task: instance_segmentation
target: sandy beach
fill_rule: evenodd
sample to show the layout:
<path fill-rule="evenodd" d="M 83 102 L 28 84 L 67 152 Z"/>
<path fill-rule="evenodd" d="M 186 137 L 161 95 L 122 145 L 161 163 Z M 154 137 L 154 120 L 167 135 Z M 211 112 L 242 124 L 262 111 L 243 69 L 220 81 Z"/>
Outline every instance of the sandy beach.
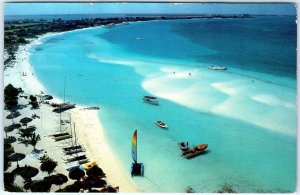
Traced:
<path fill-rule="evenodd" d="M 112 152 L 108 142 L 102 125 L 98 118 L 98 114 L 102 110 L 83 109 L 84 106 L 76 105 L 76 108 L 66 111 L 62 113 L 62 120 L 67 120 L 71 118 L 72 122 L 76 124 L 76 131 L 79 143 L 86 149 L 85 154 L 91 162 L 95 161 L 103 170 L 107 177 L 106 178 L 108 185 L 115 187 L 119 186 L 119 192 L 139 192 L 139 190 L 130 179 L 130 173 L 124 170 L 117 158 Z M 17 141 L 12 144 L 14 148 L 15 152 L 26 153 L 26 158 L 19 162 L 19 166 L 30 165 L 39 169 L 40 163 L 38 158 L 45 154 L 56 161 L 59 165 L 55 168 L 54 173 L 60 173 L 68 175 L 64 161 L 67 157 L 63 152 L 62 147 L 68 145 L 70 141 L 63 141 L 55 142 L 49 135 L 53 134 L 59 131 L 59 123 L 60 117 L 58 113 L 52 112 L 53 108 L 46 104 L 40 104 L 39 109 L 31 109 L 31 106 L 28 104 L 29 100 L 24 98 L 19 98 L 19 104 L 27 106 L 19 110 L 22 115 L 14 119 L 15 123 L 25 116 L 30 117 L 34 114 L 40 117 L 33 120 L 29 124 L 37 127 L 36 134 L 40 134 L 41 140 L 37 143 L 36 148 L 39 152 L 33 152 L 33 148 L 30 144 L 26 147 Z M 38 80 L 32 66 L 29 62 L 30 48 L 35 45 L 40 44 L 40 39 L 53 34 L 46 34 L 37 39 L 31 40 L 28 44 L 20 46 L 16 54 L 16 58 L 13 67 L 8 67 L 4 72 L 4 87 L 11 83 L 16 88 L 22 88 L 24 92 L 22 95 L 40 95 L 42 91 L 47 95 L 47 91 Z M 4 127 L 12 124 L 12 119 L 5 118 L 11 112 L 4 109 Z M 42 179 L 48 174 L 40 171 L 38 175 L 32 178 L 34 180 Z M 23 179 L 18 175 L 15 182 L 18 186 L 23 186 Z M 8 136 L 13 136 L 17 137 L 17 129 L 12 132 L 8 133 Z M 16 168 L 14 161 L 7 171 L 9 172 Z M 63 102 L 55 97 L 51 102 L 60 103 Z M 52 185 L 51 191 L 58 190 L 57 186 Z M 70 179 L 64 186 L 74 182 Z M 66 128 L 67 123 L 61 127 Z"/>

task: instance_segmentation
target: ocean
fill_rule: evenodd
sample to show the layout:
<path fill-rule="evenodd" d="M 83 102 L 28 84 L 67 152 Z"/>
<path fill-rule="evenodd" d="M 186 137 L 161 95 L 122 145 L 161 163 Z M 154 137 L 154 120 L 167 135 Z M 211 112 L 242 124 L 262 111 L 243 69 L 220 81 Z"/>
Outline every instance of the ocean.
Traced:
<path fill-rule="evenodd" d="M 296 60 L 296 29 L 295 16 L 259 16 L 255 18 L 241 19 L 200 19 L 138 22 L 119 25 L 110 28 L 101 27 L 64 33 L 45 38 L 40 45 L 31 48 L 30 60 L 38 77 L 49 93 L 63 99 L 64 81 L 66 76 L 66 100 L 80 105 L 101 107 L 99 117 L 112 150 L 128 172 L 128 177 L 146 192 L 185 192 L 189 186 L 196 192 L 216 192 L 226 185 L 238 192 L 294 192 L 296 187 Z M 145 164 L 145 177 L 131 177 L 130 172 L 131 162 L 131 139 L 135 129 L 138 129 L 138 160 Z M 177 144 L 182 141 L 188 141 L 190 146 L 207 143 L 209 148 L 206 153 L 190 160 L 184 159 Z M 159 97 L 160 105 L 156 106 L 144 103 L 142 99 L 146 95 L 153 95 Z M 229 67 L 227 71 L 212 71 L 207 68 L 212 65 Z M 161 119 L 170 127 L 166 130 L 159 128 L 154 122 Z"/>

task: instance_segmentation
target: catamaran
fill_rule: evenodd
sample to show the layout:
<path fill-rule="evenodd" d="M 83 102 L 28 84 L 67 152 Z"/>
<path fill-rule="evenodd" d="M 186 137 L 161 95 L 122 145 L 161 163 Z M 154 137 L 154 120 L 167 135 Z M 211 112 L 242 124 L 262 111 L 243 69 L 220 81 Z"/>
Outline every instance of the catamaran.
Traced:
<path fill-rule="evenodd" d="M 58 104 L 59 108 L 57 108 L 52 111 L 57 112 L 58 112 L 60 117 L 59 122 L 60 120 L 60 126 L 59 133 L 56 133 L 51 135 L 55 140 L 56 141 L 61 141 L 66 139 L 73 138 L 71 137 L 73 136 L 68 133 L 64 133 L 66 132 L 62 131 L 62 114 L 61 114 L 63 110 L 61 106 L 64 104 L 65 104 L 65 99 L 66 83 L 66 78 L 65 76 L 64 87 L 64 103 L 62 104 Z M 75 103 L 74 106 L 75 108 Z M 59 110 L 56 110 L 57 109 Z"/>
<path fill-rule="evenodd" d="M 132 157 L 134 162 L 132 163 L 131 170 L 131 174 L 132 178 L 134 176 L 144 176 L 144 167 L 143 163 L 138 163 L 137 158 L 137 131 L 136 129 L 133 135 L 132 142 Z"/>

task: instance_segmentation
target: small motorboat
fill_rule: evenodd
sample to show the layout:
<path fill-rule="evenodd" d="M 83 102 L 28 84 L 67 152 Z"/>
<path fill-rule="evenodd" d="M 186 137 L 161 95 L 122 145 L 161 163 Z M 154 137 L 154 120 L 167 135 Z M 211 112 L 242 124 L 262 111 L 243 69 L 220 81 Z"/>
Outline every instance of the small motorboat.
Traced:
<path fill-rule="evenodd" d="M 223 66 L 209 66 L 208 69 L 215 70 L 227 70 L 227 67 Z"/>
<path fill-rule="evenodd" d="M 168 128 L 168 127 L 164 122 L 160 121 L 156 121 L 156 123 L 159 127 L 164 128 Z"/>
<path fill-rule="evenodd" d="M 204 153 L 204 152 L 208 146 L 208 144 L 201 144 L 197 146 L 190 150 L 184 151 L 182 152 L 182 156 L 183 156 L 188 159 L 191 158 L 195 157 L 203 153 Z"/>
<path fill-rule="evenodd" d="M 182 151 L 187 151 L 189 149 L 188 142 L 179 142 L 178 145 Z"/>
<path fill-rule="evenodd" d="M 158 99 L 156 97 L 150 96 L 144 96 L 143 101 L 144 99 L 144 102 L 154 105 L 158 105 L 159 103 Z"/>

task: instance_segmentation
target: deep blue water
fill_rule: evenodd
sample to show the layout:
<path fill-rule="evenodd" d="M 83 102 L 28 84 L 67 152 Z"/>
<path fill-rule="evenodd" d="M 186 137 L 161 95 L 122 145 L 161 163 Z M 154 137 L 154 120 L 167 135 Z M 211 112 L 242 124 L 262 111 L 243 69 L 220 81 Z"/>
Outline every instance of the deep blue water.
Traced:
<path fill-rule="evenodd" d="M 183 59 L 188 56 L 197 62 L 201 62 L 210 63 L 214 65 L 224 65 L 230 67 L 268 73 L 280 76 L 286 76 L 296 78 L 296 59 L 297 29 L 295 21 L 296 16 L 257 16 L 256 18 L 240 19 L 203 19 L 187 20 L 183 22 L 179 20 L 175 21 L 161 22 L 165 24 L 158 25 L 154 22 L 143 26 L 143 32 L 139 30 L 140 26 L 136 25 L 124 26 L 106 33 L 101 36 L 107 40 L 118 45 L 122 45 L 129 50 L 147 55 L 158 56 L 169 58 Z M 185 42 L 185 40 L 178 39 L 177 36 L 181 36 L 190 41 L 189 47 L 182 47 L 181 42 Z M 121 35 L 125 28 L 128 33 L 125 37 Z M 131 42 L 137 37 L 142 38 L 140 41 Z M 171 35 L 169 31 L 173 32 Z"/>

